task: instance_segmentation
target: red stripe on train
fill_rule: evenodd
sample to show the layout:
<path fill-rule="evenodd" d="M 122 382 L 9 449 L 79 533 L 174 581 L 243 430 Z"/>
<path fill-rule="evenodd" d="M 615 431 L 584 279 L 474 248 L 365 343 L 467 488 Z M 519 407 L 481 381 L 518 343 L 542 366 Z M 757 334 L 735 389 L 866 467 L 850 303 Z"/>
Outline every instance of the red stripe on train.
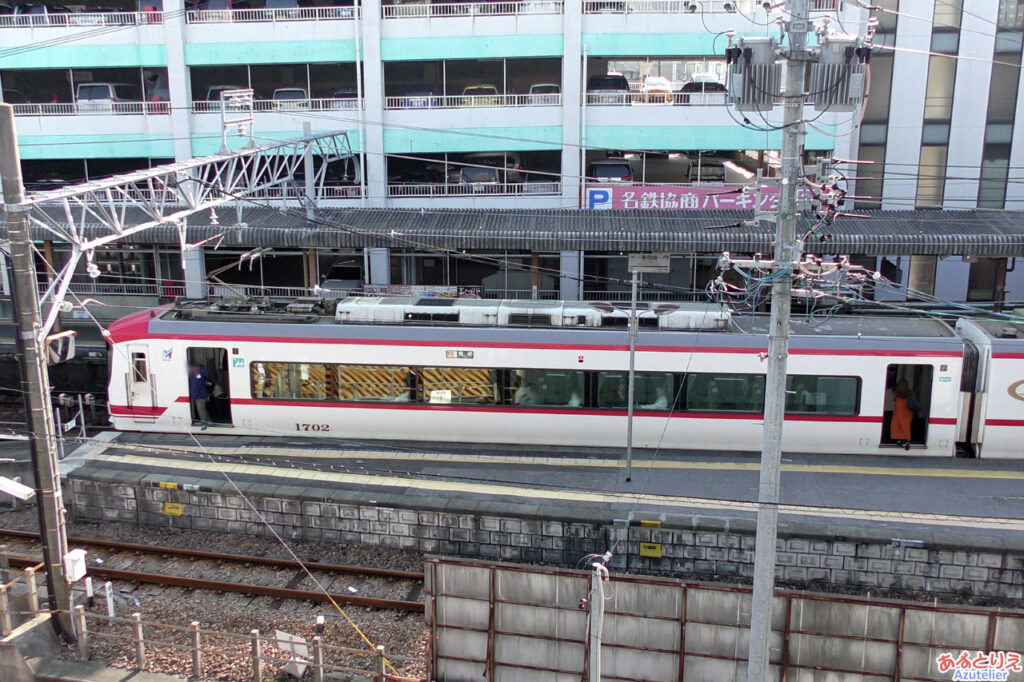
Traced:
<path fill-rule="evenodd" d="M 1020 419 L 985 419 L 985 426 L 1020 427 L 1024 427 L 1024 420 Z"/>
<path fill-rule="evenodd" d="M 401 403 L 344 403 L 321 401 L 300 401 L 242 398 L 231 398 L 231 405 L 248 406 L 256 405 L 313 408 L 386 409 L 459 411 L 474 412 L 603 416 L 628 416 L 626 409 L 599 409 L 544 407 L 515 407 L 480 405 Z M 717 413 L 657 410 L 642 410 L 633 414 L 643 417 L 674 417 L 696 419 L 762 420 L 764 415 L 747 413 Z M 786 421 L 854 423 L 883 423 L 883 416 L 795 415 L 786 415 Z M 956 425 L 956 418 L 931 417 L 928 423 L 936 425 Z M 190 399 L 186 396 L 178 396 L 174 403 L 189 403 Z M 111 405 L 112 413 L 116 409 L 128 409 Z M 1024 420 L 1020 420 L 1020 424 L 1012 424 L 1024 426 Z M 162 413 L 167 408 L 156 408 Z M 1000 421 L 1016 421 L 1012 420 L 995 420 Z"/>
<path fill-rule="evenodd" d="M 214 336 L 168 334 L 151 335 L 122 335 L 115 339 L 117 343 L 146 340 L 184 340 L 196 343 L 232 343 L 241 342 L 342 345 L 480 348 L 539 350 L 598 351 L 627 351 L 629 347 L 625 344 L 570 344 L 471 342 L 456 340 L 430 341 L 384 339 L 333 339 L 278 337 Z M 962 351 L 869 350 L 843 349 L 797 349 L 790 349 L 790 355 L 829 356 L 905 357 L 926 357 L 957 358 L 962 357 Z M 759 354 L 766 351 L 766 347 L 734 348 L 675 346 L 638 346 L 637 351 L 654 352 L 674 352 L 748 354 Z"/>
<path fill-rule="evenodd" d="M 112 416 L 154 418 L 161 416 L 169 408 L 165 407 L 131 406 L 108 405 L 108 410 Z"/>

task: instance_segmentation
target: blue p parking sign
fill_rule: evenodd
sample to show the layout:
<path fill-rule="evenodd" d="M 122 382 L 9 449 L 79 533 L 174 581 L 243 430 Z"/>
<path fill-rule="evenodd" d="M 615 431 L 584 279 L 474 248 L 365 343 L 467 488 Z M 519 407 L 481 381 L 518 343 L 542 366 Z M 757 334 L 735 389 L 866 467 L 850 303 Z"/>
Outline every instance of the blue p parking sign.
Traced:
<path fill-rule="evenodd" d="M 609 189 L 597 189 L 587 188 L 587 208 L 590 210 L 608 210 L 612 208 L 611 193 Z"/>

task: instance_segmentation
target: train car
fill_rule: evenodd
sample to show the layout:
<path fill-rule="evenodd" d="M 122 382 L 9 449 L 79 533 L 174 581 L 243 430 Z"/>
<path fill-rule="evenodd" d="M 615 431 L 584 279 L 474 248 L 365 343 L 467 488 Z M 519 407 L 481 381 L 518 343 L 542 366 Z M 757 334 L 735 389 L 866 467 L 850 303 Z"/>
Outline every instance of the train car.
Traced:
<path fill-rule="evenodd" d="M 965 342 L 965 395 L 970 399 L 965 402 L 959 421 L 963 429 L 958 439 L 977 454 L 984 450 L 985 456 L 1008 456 L 1024 457 L 1019 440 L 1024 426 L 1024 323 L 1014 324 L 1005 321 L 983 320 L 959 320 L 956 329 Z"/>
<path fill-rule="evenodd" d="M 114 427 L 124 430 L 337 438 L 342 439 L 609 447 L 624 446 L 627 420 L 628 312 L 604 303 L 353 297 L 338 302 L 304 299 L 289 303 L 238 300 L 190 301 L 129 316 L 111 326 L 112 357 L 109 402 Z M 910 317 L 846 316 L 793 322 L 784 448 L 790 452 L 951 456 L 1021 457 L 1011 440 L 1015 403 L 977 400 L 977 345 L 940 320 Z M 768 321 L 764 316 L 734 316 L 714 305 L 654 304 L 641 306 L 636 354 L 634 447 L 720 451 L 758 451 L 761 446 Z M 188 389 L 188 365 L 193 362 L 205 367 L 213 385 L 209 424 L 200 423 Z M 994 351 L 987 370 L 1007 378 L 1022 374 L 1024 355 L 1004 350 L 1004 342 L 976 326 L 970 333 L 988 340 Z M 914 411 L 909 437 L 893 438 L 893 390 L 905 381 Z M 969 429 L 969 419 L 982 419 L 985 429 Z"/>

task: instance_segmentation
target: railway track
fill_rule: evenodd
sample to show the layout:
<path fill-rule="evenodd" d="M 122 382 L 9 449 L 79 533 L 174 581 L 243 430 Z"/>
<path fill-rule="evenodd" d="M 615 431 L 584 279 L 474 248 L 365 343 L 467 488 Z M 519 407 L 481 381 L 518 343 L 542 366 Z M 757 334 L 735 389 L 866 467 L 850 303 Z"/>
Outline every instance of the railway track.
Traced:
<path fill-rule="evenodd" d="M 327 602 L 332 600 L 338 603 L 372 608 L 424 613 L 424 604 L 418 601 L 388 599 L 301 589 L 205 579 L 94 565 L 89 565 L 88 573 L 94 578 L 223 592 L 229 592 L 294 600 Z M 420 582 L 424 579 L 421 573 L 389 569 L 286 560 L 244 555 L 228 555 L 219 553 L 86 538 L 69 537 L 69 543 L 82 546 L 89 546 L 127 552 L 176 557 L 184 559 L 232 563 L 242 566 L 263 566 L 276 569 L 295 569 L 337 574 Z M 0 529 L 0 537 L 5 537 L 38 542 L 39 534 L 29 531 Z M 37 557 L 9 557 L 11 567 L 22 568 L 36 566 L 40 562 Z"/>

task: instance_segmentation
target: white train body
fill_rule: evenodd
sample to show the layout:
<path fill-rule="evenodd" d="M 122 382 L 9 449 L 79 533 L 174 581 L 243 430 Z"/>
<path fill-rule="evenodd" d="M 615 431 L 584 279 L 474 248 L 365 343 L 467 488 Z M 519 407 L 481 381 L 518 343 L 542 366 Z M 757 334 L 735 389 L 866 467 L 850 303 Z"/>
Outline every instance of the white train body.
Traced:
<path fill-rule="evenodd" d="M 372 440 L 623 447 L 628 413 L 622 395 L 629 354 L 624 312 L 603 304 L 547 302 L 451 301 L 350 298 L 325 315 L 315 304 L 301 303 L 289 310 L 231 310 L 231 304 L 188 303 L 133 315 L 111 326 L 111 381 L 108 395 L 113 425 L 121 430 L 206 433 Z M 791 452 L 949 456 L 965 451 L 989 457 L 1023 457 L 1016 439 L 1024 426 L 1024 337 L 1004 338 L 981 325 L 963 321 L 955 331 L 935 319 L 842 317 L 817 325 L 794 323 L 784 450 Z M 643 310 L 636 355 L 634 447 L 720 451 L 758 451 L 761 443 L 766 340 L 762 318 L 731 318 L 716 308 L 681 305 Z M 918 402 L 910 450 L 896 446 L 889 432 L 893 385 L 906 378 Z M 205 366 L 213 384 L 213 424 L 201 425 L 189 393 L 188 360 Z"/>

